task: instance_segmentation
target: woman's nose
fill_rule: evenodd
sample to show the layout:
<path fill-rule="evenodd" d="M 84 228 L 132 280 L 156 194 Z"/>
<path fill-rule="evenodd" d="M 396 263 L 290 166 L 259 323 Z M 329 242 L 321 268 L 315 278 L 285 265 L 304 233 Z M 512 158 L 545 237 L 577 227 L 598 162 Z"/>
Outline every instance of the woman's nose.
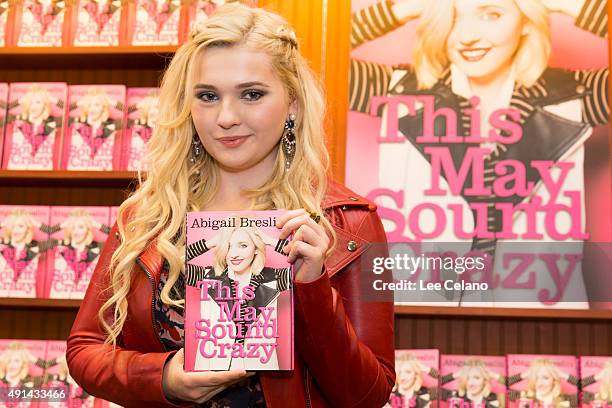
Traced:
<path fill-rule="evenodd" d="M 455 28 L 458 41 L 464 46 L 471 46 L 480 40 L 480 36 L 475 27 L 476 22 L 469 19 L 465 19 L 464 21 L 458 21 Z"/>
<path fill-rule="evenodd" d="M 240 124 L 240 117 L 239 113 L 235 104 L 231 99 L 227 98 L 221 102 L 219 111 L 217 119 L 217 125 L 224 129 L 229 129 L 234 126 Z"/>

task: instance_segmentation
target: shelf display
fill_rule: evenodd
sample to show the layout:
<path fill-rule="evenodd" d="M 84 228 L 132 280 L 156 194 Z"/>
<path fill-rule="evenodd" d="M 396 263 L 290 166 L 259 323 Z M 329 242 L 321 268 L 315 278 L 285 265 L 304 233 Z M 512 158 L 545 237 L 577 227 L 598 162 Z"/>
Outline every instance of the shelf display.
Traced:
<path fill-rule="evenodd" d="M 66 26 L 65 20 L 66 10 L 66 2 L 63 0 L 24 0 L 15 6 L 16 14 L 15 27 L 16 45 L 22 47 L 57 47 L 62 45 L 64 41 Z"/>
<path fill-rule="evenodd" d="M 71 44 L 75 46 L 117 46 L 120 44 L 121 22 L 122 13 L 125 13 L 124 3 L 119 0 L 77 0 L 73 6 L 71 13 L 71 33 L 73 37 Z"/>
<path fill-rule="evenodd" d="M 146 166 L 141 162 L 146 151 L 146 145 L 153 133 L 153 129 L 159 114 L 158 106 L 159 98 L 158 100 L 159 88 L 129 88 L 127 92 L 127 110 L 126 115 L 127 119 L 124 135 L 124 146 L 122 150 L 122 168 L 129 171 L 134 171 L 141 170 L 146 171 Z"/>

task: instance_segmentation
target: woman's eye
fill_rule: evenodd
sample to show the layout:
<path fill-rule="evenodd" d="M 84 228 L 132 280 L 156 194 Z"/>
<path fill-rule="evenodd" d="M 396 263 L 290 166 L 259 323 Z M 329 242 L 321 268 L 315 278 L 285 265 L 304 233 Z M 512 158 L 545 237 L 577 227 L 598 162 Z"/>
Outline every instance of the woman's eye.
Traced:
<path fill-rule="evenodd" d="M 217 96 L 212 92 L 202 92 L 198 94 L 197 93 L 197 98 L 205 102 L 213 102 L 217 100 Z"/>
<path fill-rule="evenodd" d="M 264 92 L 256 90 L 248 90 L 243 93 L 243 98 L 247 100 L 248 101 L 256 101 L 260 99 L 260 98 L 264 96 Z"/>
<path fill-rule="evenodd" d="M 482 15 L 482 19 L 486 21 L 493 21 L 497 20 L 501 17 L 501 13 L 500 13 L 496 11 L 488 11 L 490 12 L 486 12 Z"/>

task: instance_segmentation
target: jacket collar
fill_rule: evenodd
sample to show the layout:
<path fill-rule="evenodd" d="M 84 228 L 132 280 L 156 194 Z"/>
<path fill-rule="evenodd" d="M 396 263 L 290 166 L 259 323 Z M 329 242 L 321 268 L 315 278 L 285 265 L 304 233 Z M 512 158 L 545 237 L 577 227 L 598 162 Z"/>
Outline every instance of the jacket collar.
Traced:
<path fill-rule="evenodd" d="M 361 254 L 366 248 L 367 241 L 360 237 L 336 226 L 336 249 L 325 262 L 326 270 L 331 277 L 333 275 Z M 341 184 L 329 180 L 326 194 L 321 204 L 322 209 L 326 211 L 330 211 L 334 208 L 339 207 L 344 209 L 347 207 L 366 207 L 371 211 L 376 210 L 376 205 L 370 201 L 356 194 Z M 137 258 L 137 262 L 151 278 L 157 281 L 163 266 L 163 258 L 156 248 L 154 240 Z M 343 250 L 348 247 L 351 241 L 357 244 L 357 250 L 351 252 Z"/>

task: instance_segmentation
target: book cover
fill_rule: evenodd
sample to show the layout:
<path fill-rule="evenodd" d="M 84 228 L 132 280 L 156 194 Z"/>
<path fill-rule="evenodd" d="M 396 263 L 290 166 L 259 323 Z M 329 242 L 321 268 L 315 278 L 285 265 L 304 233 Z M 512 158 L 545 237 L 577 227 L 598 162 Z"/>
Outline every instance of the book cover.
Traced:
<path fill-rule="evenodd" d="M 65 27 L 64 22 L 66 3 L 64 0 L 24 0 L 16 5 L 17 15 L 16 22 L 17 46 L 24 47 L 57 47 L 62 46 Z"/>
<path fill-rule="evenodd" d="M 576 356 L 552 355 L 522 355 L 508 354 L 507 359 L 508 408 L 573 408 L 578 406 L 578 362 Z"/>
<path fill-rule="evenodd" d="M 607 0 L 589 0 L 567 3 L 568 7 L 548 8 L 549 2 L 508 1 L 496 9 L 485 2 L 397 2 L 374 0 L 352 0 L 349 102 L 346 151 L 346 185 L 376 203 L 393 251 L 394 242 L 412 249 L 397 249 L 411 256 L 448 253 L 454 257 L 480 257 L 484 266 L 461 271 L 443 267 L 394 270 L 396 280 L 460 284 L 433 291 L 395 291 L 396 303 L 506 307 L 587 308 L 595 302 L 610 301 L 610 282 L 602 271 L 610 269 L 612 219 L 600 215 L 612 213 L 608 84 Z M 505 24 L 504 43 L 496 42 L 500 24 Z M 605 253 L 603 266 L 594 266 L 598 251 Z M 471 283 L 486 283 L 486 290 L 466 288 Z"/>
<path fill-rule="evenodd" d="M 0 344 L 0 388 L 8 388 L 10 387 L 39 389 L 43 381 L 43 374 L 45 365 L 46 341 L 30 340 L 9 340 L 1 339 Z M 3 406 L 14 408 L 37 407 L 39 402 L 27 402 L 22 400 L 20 401 L 5 401 Z"/>
<path fill-rule="evenodd" d="M 278 211 L 215 212 L 188 212 L 187 217 L 185 320 L 185 371 L 196 371 L 240 369 L 251 370 L 293 370 L 293 299 L 292 292 L 293 270 L 282 250 L 289 241 L 279 239 L 280 230 L 275 227 L 277 218 L 285 212 Z"/>
<path fill-rule="evenodd" d="M 440 355 L 438 349 L 397 349 L 395 353 L 396 382 L 385 408 L 402 408 L 406 407 L 423 408 L 434 408 L 438 406 L 438 379 Z"/>
<path fill-rule="evenodd" d="M 123 11 L 123 4 L 121 0 L 77 0 L 73 7 L 72 16 L 71 20 L 73 33 L 73 46 L 118 46 L 120 41 L 120 31 L 121 15 Z"/>
<path fill-rule="evenodd" d="M 63 83 L 10 83 L 3 153 L 2 168 L 13 170 L 50 170 L 59 169 L 60 149 L 67 96 L 67 85 Z"/>
<path fill-rule="evenodd" d="M 440 408 L 505 408 L 506 383 L 505 379 L 506 371 L 506 358 L 502 356 L 445 355 L 440 356 Z"/>
<path fill-rule="evenodd" d="M 56 206 L 51 208 L 50 223 L 52 232 L 50 237 L 54 247 L 49 259 L 47 270 L 47 283 L 45 293 L 47 298 L 76 299 L 83 299 L 86 290 L 94 270 L 103 245 L 106 240 L 109 230 L 109 207 L 82 207 Z"/>
<path fill-rule="evenodd" d="M 2 162 L 2 148 L 4 144 L 5 129 L 7 108 L 8 102 L 8 83 L 0 83 L 0 169 Z M 0 14 L 0 19 L 2 17 Z"/>
<path fill-rule="evenodd" d="M 178 45 L 181 14 L 182 0 L 135 0 L 135 8 L 133 20 L 131 36 L 131 45 Z"/>
<path fill-rule="evenodd" d="M 69 87 L 68 124 L 66 128 L 63 145 L 62 168 L 68 170 L 118 170 L 120 163 L 120 155 L 123 124 L 126 88 L 122 85 L 74 85 Z"/>
<path fill-rule="evenodd" d="M 49 247 L 47 227 L 49 222 L 50 210 L 49 206 L 28 206 L 0 205 L 0 297 L 33 298 L 42 296 L 46 269 L 47 252 Z"/>
<path fill-rule="evenodd" d="M 10 29 L 8 26 L 8 20 L 9 0 L 0 0 L 0 47 L 6 46 L 8 43 L 7 39 L 8 35 L 7 35 Z"/>
<path fill-rule="evenodd" d="M 581 402 L 582 408 L 609 408 L 612 404 L 612 357 L 592 356 L 580 356 L 579 358 L 581 393 Z"/>
<path fill-rule="evenodd" d="M 153 130 L 159 114 L 158 106 L 159 102 L 159 88 L 129 88 L 127 92 L 127 119 L 124 140 L 124 147 L 122 150 L 122 166 L 125 170 L 134 171 L 140 170 L 146 171 L 146 165 L 141 162 L 146 151 L 146 145 L 153 133 Z"/>

